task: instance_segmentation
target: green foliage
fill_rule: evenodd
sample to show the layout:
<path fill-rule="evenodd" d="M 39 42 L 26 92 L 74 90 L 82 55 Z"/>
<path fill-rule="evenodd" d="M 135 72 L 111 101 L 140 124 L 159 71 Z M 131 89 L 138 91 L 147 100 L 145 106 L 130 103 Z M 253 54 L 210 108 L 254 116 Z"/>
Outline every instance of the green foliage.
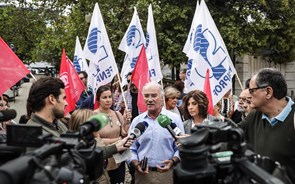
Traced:
<path fill-rule="evenodd" d="M 173 66 L 179 66 L 179 63 L 186 62 L 187 58 L 182 50 L 187 37 L 194 13 L 196 5 L 196 1 L 179 0 L 175 1 L 164 0 L 160 1 L 150 0 L 114 0 L 110 1 L 100 0 L 34 0 L 29 3 L 25 1 L 4 0 L 9 4 L 5 6 L 0 7 L 0 34 L 6 42 L 15 44 L 16 52 L 25 62 L 48 61 L 59 67 L 62 48 L 65 48 L 69 57 L 73 58 L 75 43 L 75 37 L 79 36 L 82 48 L 86 40 L 89 24 L 84 18 L 92 14 L 95 2 L 98 2 L 106 27 L 116 60 L 119 66 L 121 66 L 125 53 L 119 50 L 118 47 L 127 29 L 132 17 L 135 5 L 137 9 L 141 22 L 144 31 L 146 31 L 146 26 L 149 2 L 153 5 L 153 11 L 155 22 L 160 58 L 166 64 Z M 207 5 L 229 51 L 233 51 L 237 55 L 250 54 L 261 55 L 270 61 L 281 63 L 295 60 L 295 0 L 250 0 L 246 1 L 240 0 L 206 0 Z"/>

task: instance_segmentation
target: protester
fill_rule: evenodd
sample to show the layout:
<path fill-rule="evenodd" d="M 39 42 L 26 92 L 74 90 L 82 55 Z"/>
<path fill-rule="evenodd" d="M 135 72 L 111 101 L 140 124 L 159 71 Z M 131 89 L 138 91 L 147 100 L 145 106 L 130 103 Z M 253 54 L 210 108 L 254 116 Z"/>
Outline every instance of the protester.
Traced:
<path fill-rule="evenodd" d="M 179 77 L 182 82 L 184 87 L 183 91 L 185 94 L 189 92 L 187 86 L 185 86 L 186 75 L 187 69 L 185 68 L 181 68 L 183 69 L 180 69 L 179 73 Z M 182 92 L 181 89 L 180 92 Z"/>
<path fill-rule="evenodd" d="M 187 134 L 191 134 L 191 130 L 194 126 L 202 124 L 207 121 L 213 121 L 214 117 L 208 114 L 208 102 L 209 104 L 207 97 L 205 93 L 199 90 L 193 90 L 187 94 L 183 102 L 183 109 L 184 109 L 183 113 L 186 120 L 184 123 L 184 127 L 186 135 Z"/>
<path fill-rule="evenodd" d="M 0 98 L 0 111 L 5 110 L 9 108 L 9 100 L 7 96 L 3 95 L 1 95 Z M 6 134 L 6 126 L 9 124 L 15 124 L 11 121 L 6 121 L 4 122 L 0 122 L 0 132 L 4 134 Z"/>
<path fill-rule="evenodd" d="M 100 113 L 104 113 L 110 118 L 110 123 L 96 133 L 102 138 L 103 145 L 108 145 L 115 144 L 123 138 L 127 136 L 127 134 L 130 124 L 131 115 L 130 111 L 125 111 L 124 118 L 120 112 L 111 110 L 112 102 L 112 95 L 111 88 L 107 85 L 99 87 L 96 94 L 96 98 L 99 104 L 99 108 L 94 111 Z M 124 183 L 125 175 L 125 162 L 120 164 L 116 164 L 114 158 L 109 159 L 107 170 L 109 175 L 111 183 Z"/>
<path fill-rule="evenodd" d="M 165 102 L 166 108 L 166 109 L 172 112 L 178 114 L 182 119 L 182 111 L 177 105 L 178 99 L 180 95 L 180 92 L 175 88 L 171 86 L 169 86 L 164 89 Z"/>
<path fill-rule="evenodd" d="M 289 178 L 291 179 L 292 183 L 295 183 L 295 146 L 294 121 L 295 117 L 294 112 L 295 106 L 291 98 L 287 96 L 287 86 L 286 81 L 282 74 L 278 70 L 270 68 L 266 68 L 258 71 L 251 79 L 249 85 L 249 92 L 251 95 L 251 102 L 250 106 L 255 109 L 250 113 L 240 125 L 244 131 L 246 140 L 252 145 L 255 152 L 263 156 L 266 156 L 286 167 L 286 171 Z"/>
<path fill-rule="evenodd" d="M 246 90 L 246 95 L 245 93 L 246 98 L 243 104 L 244 113 L 244 117 L 246 117 L 253 109 L 251 106 L 251 93 L 250 95 L 249 90 Z"/>
<path fill-rule="evenodd" d="M 213 115 L 213 116 L 217 118 L 222 120 L 223 122 L 225 119 L 225 117 L 221 115 L 220 110 L 221 112 L 221 101 L 219 101 L 215 106 L 214 104 Z"/>
<path fill-rule="evenodd" d="M 183 97 L 187 94 L 183 92 L 185 91 L 184 90 L 185 86 L 183 81 L 179 80 L 177 80 L 176 82 L 175 80 L 174 86 L 180 93 L 180 97 L 179 95 L 177 106 L 181 106 L 182 105 L 182 101 Z"/>
<path fill-rule="evenodd" d="M 163 101 L 163 97 L 164 93 L 162 88 L 157 82 L 153 81 L 146 84 L 143 88 L 143 96 L 147 107 L 147 111 L 139 115 L 133 120 L 129 131 L 133 130 L 136 125 L 140 122 L 146 122 L 146 129 L 144 133 L 140 136 L 130 148 L 132 156 L 128 161 L 130 165 L 136 169 L 135 174 L 135 183 L 139 184 L 152 183 L 164 183 L 169 184 L 173 183 L 173 167 L 179 160 L 179 152 L 176 144 L 173 138 L 167 129 L 161 127 L 158 122 L 156 118 L 160 115 L 164 115 L 168 116 L 177 127 L 184 133 L 183 125 L 179 115 L 166 110 L 167 109 L 162 108 Z M 148 167 L 143 171 L 140 165 L 140 160 L 141 162 L 145 156 L 147 159 L 147 163 Z"/>
<path fill-rule="evenodd" d="M 244 103 L 246 102 L 247 98 L 248 89 L 244 89 L 240 94 L 238 100 L 235 104 L 234 112 L 232 114 L 230 118 L 232 118 L 230 119 L 236 123 L 239 123 L 240 122 L 245 118 L 245 114 Z"/>
<path fill-rule="evenodd" d="M 129 83 L 123 88 L 127 88 L 127 90 L 123 92 L 126 101 L 128 110 L 130 110 L 132 114 L 131 122 L 136 116 L 137 116 L 141 113 L 137 107 L 138 91 L 138 90 L 134 83 L 131 80 L 132 72 L 128 73 L 127 82 Z M 115 108 L 116 110 L 122 112 L 120 113 L 124 113 L 124 112 L 126 108 L 123 99 L 123 97 L 121 96 L 117 103 L 117 105 Z"/>
<path fill-rule="evenodd" d="M 27 125 L 43 126 L 42 127 L 43 134 L 51 134 L 56 137 L 59 137 L 61 133 L 65 133 L 67 130 L 66 126 L 57 119 L 64 117 L 65 108 L 67 105 L 65 92 L 64 88 L 65 88 L 64 84 L 61 79 L 50 77 L 44 77 L 39 79 L 33 83 L 30 89 L 29 94 L 27 101 L 27 113 L 30 118 L 27 123 Z"/>
<path fill-rule="evenodd" d="M 127 141 L 128 137 L 126 137 L 118 142 L 118 143 L 110 145 L 111 146 L 105 146 L 102 142 L 102 140 L 97 132 L 94 132 L 93 134 L 95 138 L 98 147 L 99 145 L 103 150 L 104 159 L 105 158 L 109 158 L 113 155 L 119 152 L 125 151 L 126 150 L 132 145 L 133 141 L 134 140 L 128 140 Z M 82 124 L 87 121 L 90 117 L 97 114 L 93 111 L 89 109 L 76 109 L 71 115 L 71 117 L 69 123 L 69 130 L 72 131 L 78 131 L 81 124 Z M 105 169 L 105 171 L 102 176 L 98 179 L 98 183 L 103 184 L 109 184 L 110 182 L 108 174 L 108 173 Z"/>
<path fill-rule="evenodd" d="M 83 84 L 84 84 L 85 88 L 81 95 L 80 94 L 80 98 L 76 104 L 77 109 L 78 108 L 81 108 L 81 106 L 84 100 L 90 96 L 92 95 L 92 90 L 88 88 L 87 84 L 88 80 L 88 75 L 85 71 L 81 71 L 79 72 L 78 73 L 79 77 Z M 84 104 L 84 106 L 90 105 L 88 104 Z M 93 100 L 92 103 L 93 105 Z"/>

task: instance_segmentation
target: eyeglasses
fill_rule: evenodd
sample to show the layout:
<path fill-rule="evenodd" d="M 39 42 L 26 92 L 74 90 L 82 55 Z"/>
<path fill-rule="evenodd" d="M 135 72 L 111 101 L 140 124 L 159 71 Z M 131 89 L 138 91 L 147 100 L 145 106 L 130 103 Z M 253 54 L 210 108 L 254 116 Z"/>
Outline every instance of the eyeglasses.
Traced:
<path fill-rule="evenodd" d="M 81 77 L 80 80 L 82 80 L 86 77 Z"/>
<path fill-rule="evenodd" d="M 259 86 L 261 87 L 251 88 L 248 89 L 250 94 L 253 94 L 256 90 L 261 89 L 268 87 L 269 86 Z"/>

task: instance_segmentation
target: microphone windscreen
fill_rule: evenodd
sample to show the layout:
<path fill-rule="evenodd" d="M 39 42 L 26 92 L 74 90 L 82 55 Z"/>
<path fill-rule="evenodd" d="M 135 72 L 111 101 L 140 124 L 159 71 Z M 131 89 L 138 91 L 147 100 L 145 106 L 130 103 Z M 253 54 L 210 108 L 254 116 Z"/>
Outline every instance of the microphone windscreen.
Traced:
<path fill-rule="evenodd" d="M 141 133 L 142 134 L 145 130 L 146 129 L 145 122 L 141 122 L 139 123 L 134 127 L 137 128 Z"/>
<path fill-rule="evenodd" d="M 157 119 L 157 120 L 161 127 L 166 128 L 168 124 L 169 126 L 171 123 L 171 121 L 169 117 L 165 115 L 159 115 Z"/>
<path fill-rule="evenodd" d="M 101 129 L 106 126 L 109 122 L 110 121 L 108 117 L 105 113 L 99 113 L 90 117 L 87 122 L 88 122 L 88 121 L 93 122 L 97 124 L 95 127 L 95 131 L 97 131 Z"/>
<path fill-rule="evenodd" d="M 17 115 L 16 111 L 13 109 L 7 109 L 5 110 L 1 110 L 0 113 L 0 122 L 6 121 L 14 119 Z"/>

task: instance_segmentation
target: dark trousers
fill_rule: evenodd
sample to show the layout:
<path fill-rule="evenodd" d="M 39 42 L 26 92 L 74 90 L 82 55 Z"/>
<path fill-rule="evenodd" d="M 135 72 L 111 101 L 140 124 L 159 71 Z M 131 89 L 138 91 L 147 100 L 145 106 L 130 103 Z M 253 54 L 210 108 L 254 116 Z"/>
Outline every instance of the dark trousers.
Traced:
<path fill-rule="evenodd" d="M 113 184 L 119 184 L 124 183 L 125 179 L 125 162 L 121 163 L 119 167 L 117 169 L 113 170 L 109 170 L 108 172 L 110 179 L 110 183 Z"/>

